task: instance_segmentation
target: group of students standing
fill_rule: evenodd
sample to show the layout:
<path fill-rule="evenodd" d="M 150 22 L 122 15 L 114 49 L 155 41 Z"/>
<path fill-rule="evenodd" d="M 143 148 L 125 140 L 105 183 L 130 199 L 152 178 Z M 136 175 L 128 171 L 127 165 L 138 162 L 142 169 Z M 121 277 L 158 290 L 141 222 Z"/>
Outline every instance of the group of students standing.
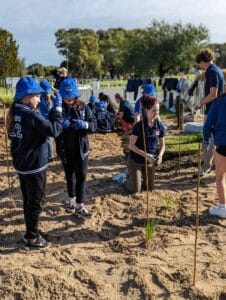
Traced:
<path fill-rule="evenodd" d="M 51 142 L 50 138 L 55 138 L 57 152 L 62 162 L 66 180 L 68 196 L 65 202 L 67 212 L 72 212 L 76 215 L 86 218 L 91 216 L 91 212 L 87 210 L 84 204 L 85 196 L 86 177 L 88 166 L 89 146 L 88 133 L 94 133 L 97 128 L 98 113 L 105 112 L 106 104 L 102 99 L 95 105 L 95 111 L 92 111 L 89 106 L 82 101 L 76 83 L 72 77 L 66 76 L 60 83 L 58 90 L 54 90 L 54 95 L 50 96 L 51 87 L 46 80 L 42 80 L 39 85 L 32 77 L 22 77 L 17 83 L 14 101 L 10 109 L 8 119 L 8 132 L 11 143 L 11 152 L 13 160 L 13 164 L 18 174 L 23 200 L 24 215 L 26 227 L 26 232 L 23 237 L 23 241 L 30 247 L 41 248 L 45 248 L 49 246 L 49 242 L 41 235 L 38 228 L 39 218 L 42 208 L 42 201 L 45 194 L 47 163 L 52 160 L 51 151 Z M 130 103 L 118 94 L 114 97 L 119 103 L 119 112 L 116 113 L 116 117 L 121 121 L 124 127 L 131 130 L 134 124 L 134 113 Z M 156 99 L 144 94 L 144 106 L 147 111 L 159 106 Z M 139 154 L 144 158 L 144 147 L 142 138 L 139 138 L 140 147 L 143 148 L 138 154 L 138 158 L 134 157 L 138 164 L 134 166 L 140 173 L 143 162 L 139 161 Z M 157 142 L 156 137 L 160 136 L 160 132 L 157 127 L 152 132 L 148 131 L 146 140 L 150 142 Z M 153 122 L 155 118 L 153 115 L 144 127 L 156 126 Z M 139 128 L 134 127 L 134 134 L 137 134 L 137 139 L 141 133 L 141 126 L 137 123 Z M 149 147 L 146 151 L 157 152 L 156 145 L 153 149 Z M 102 107 L 105 105 L 103 111 L 98 110 L 98 106 Z M 146 156 L 149 162 L 152 155 Z M 128 187 L 129 185 L 130 177 L 129 173 L 128 180 Z M 136 191 L 127 187 L 131 192 Z M 155 114 L 158 115 L 158 108 Z M 137 152 L 136 147 L 133 152 Z M 140 181 L 140 176 L 136 179 Z M 134 177 L 132 185 L 134 184 Z"/>
<path fill-rule="evenodd" d="M 22 77 L 17 83 L 14 101 L 10 109 L 8 119 L 8 132 L 11 143 L 11 152 L 14 166 L 18 174 L 23 198 L 23 203 L 26 232 L 22 239 L 29 247 L 40 248 L 47 248 L 50 244 L 40 233 L 38 228 L 39 218 L 42 208 L 42 202 L 45 192 L 47 163 L 52 159 L 50 137 L 55 138 L 57 152 L 62 162 L 66 180 L 68 196 L 65 202 L 67 212 L 71 212 L 78 216 L 86 218 L 91 216 L 91 212 L 87 210 L 84 204 L 89 151 L 88 133 L 94 133 L 98 127 L 98 122 L 105 119 L 107 112 L 119 119 L 124 130 L 131 130 L 127 168 L 127 178 L 123 181 L 123 185 L 130 193 L 139 192 L 144 188 L 153 189 L 155 169 L 161 163 L 165 148 L 165 139 L 166 129 L 159 116 L 160 103 L 156 96 L 155 87 L 149 84 L 144 86 L 142 95 L 136 102 L 134 110 L 129 101 L 125 100 L 121 95 L 115 93 L 115 99 L 119 104 L 119 112 L 110 112 L 109 102 L 100 97 L 99 101 L 92 95 L 88 105 L 81 100 L 77 85 L 73 78 L 69 76 L 60 81 L 58 89 L 54 91 L 54 95 L 50 96 L 51 87 L 47 81 L 43 80 L 38 84 L 32 77 Z M 225 151 L 226 147 L 226 98 L 225 94 L 215 99 L 220 93 L 222 86 L 220 70 L 212 63 L 212 56 L 204 49 L 197 57 L 197 62 L 201 68 L 206 68 L 206 96 L 200 104 L 208 107 L 206 119 L 204 126 L 204 151 L 209 150 L 211 143 L 211 133 L 214 137 L 214 143 L 216 147 L 215 156 L 217 187 L 219 198 L 219 204 L 217 208 L 210 209 L 210 214 L 226 218 L 226 212 L 226 155 Z"/>

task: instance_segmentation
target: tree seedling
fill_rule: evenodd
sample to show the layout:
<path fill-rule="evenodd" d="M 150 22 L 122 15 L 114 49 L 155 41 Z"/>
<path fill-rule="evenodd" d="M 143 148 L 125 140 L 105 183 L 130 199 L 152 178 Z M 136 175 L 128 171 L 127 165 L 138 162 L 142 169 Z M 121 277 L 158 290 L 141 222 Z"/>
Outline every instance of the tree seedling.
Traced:
<path fill-rule="evenodd" d="M 147 241 L 151 239 L 156 229 L 158 224 L 159 224 L 159 221 L 157 220 L 148 220 L 145 226 L 145 240 Z"/>

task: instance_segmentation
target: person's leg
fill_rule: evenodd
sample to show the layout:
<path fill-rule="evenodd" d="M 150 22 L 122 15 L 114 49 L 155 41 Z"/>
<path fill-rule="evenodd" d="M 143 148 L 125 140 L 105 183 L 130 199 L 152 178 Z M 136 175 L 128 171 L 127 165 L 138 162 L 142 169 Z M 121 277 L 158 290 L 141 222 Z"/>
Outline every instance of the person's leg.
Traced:
<path fill-rule="evenodd" d="M 150 191 L 153 191 L 154 187 L 155 171 L 155 167 L 153 166 L 148 166 L 147 170 L 148 172 L 148 186 Z M 145 166 L 144 166 L 142 171 L 143 177 L 143 181 L 142 185 L 143 189 L 146 189 L 146 177 Z"/>
<path fill-rule="evenodd" d="M 63 164 L 65 175 L 67 187 L 68 196 L 71 198 L 74 198 L 75 196 L 75 160 L 75 154 L 73 153 L 68 153 L 67 156 L 67 163 L 65 164 Z"/>
<path fill-rule="evenodd" d="M 76 157 L 75 171 L 76 183 L 76 206 L 75 215 L 85 217 L 91 217 L 92 213 L 91 213 L 85 208 L 84 203 L 85 194 L 86 182 L 86 178 L 88 166 L 88 156 L 86 156 L 83 161 L 81 157 Z"/>
<path fill-rule="evenodd" d="M 226 218 L 226 156 L 224 156 L 216 152 L 215 153 L 215 157 L 216 177 L 216 183 L 217 191 L 219 199 L 219 203 L 218 207 L 214 208 L 211 208 L 209 211 L 211 215 L 213 215 L 221 217 Z"/>
<path fill-rule="evenodd" d="M 75 154 L 68 154 L 67 157 L 67 163 L 65 164 L 63 164 L 65 174 L 66 182 L 67 186 L 68 198 L 65 202 L 65 208 L 68 213 L 73 212 L 75 208 L 75 189 L 76 185 L 75 178 Z"/>
<path fill-rule="evenodd" d="M 39 237 L 38 222 L 39 224 L 39 217 L 42 210 L 42 205 L 41 207 L 43 197 L 45 192 L 46 180 L 46 173 L 45 171 L 36 174 L 23 176 L 23 190 L 24 188 L 23 194 L 26 194 L 25 198 L 26 202 L 24 203 L 25 209 L 24 208 L 25 213 L 26 231 L 26 238 L 31 240 Z"/>
<path fill-rule="evenodd" d="M 213 163 L 214 155 L 215 145 L 214 147 L 213 135 L 211 135 L 210 141 L 210 145 L 208 150 L 203 150 L 203 169 L 206 170 L 211 170 L 212 165 Z"/>
<path fill-rule="evenodd" d="M 132 193 L 141 192 L 142 178 L 142 165 L 136 162 L 132 159 L 128 158 L 128 178 L 124 184 L 124 185 L 128 191 Z"/>
<path fill-rule="evenodd" d="M 88 167 L 88 156 L 86 156 L 83 161 L 81 157 L 77 157 L 76 159 L 75 168 L 76 186 L 75 193 L 76 191 L 76 202 L 79 204 L 84 203 L 85 192 L 86 182 L 86 178 Z"/>
<path fill-rule="evenodd" d="M 219 203 L 222 204 L 226 204 L 226 157 L 223 156 L 215 152 L 215 157 L 216 175 L 216 182 L 217 190 L 219 198 Z"/>

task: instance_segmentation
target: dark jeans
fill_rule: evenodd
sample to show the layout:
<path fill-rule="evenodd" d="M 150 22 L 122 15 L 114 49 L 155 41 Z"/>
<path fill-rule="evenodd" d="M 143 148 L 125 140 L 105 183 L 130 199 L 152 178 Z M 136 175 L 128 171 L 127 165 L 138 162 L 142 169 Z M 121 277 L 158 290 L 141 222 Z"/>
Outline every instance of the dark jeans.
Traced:
<path fill-rule="evenodd" d="M 26 227 L 26 232 L 25 237 L 29 239 L 33 239 L 39 236 L 38 225 L 39 221 L 39 217 L 42 210 L 42 200 L 44 196 L 45 192 L 46 180 L 46 171 L 30 175 L 19 175 L 21 190 L 23 198 L 24 215 Z"/>
<path fill-rule="evenodd" d="M 76 197 L 76 202 L 79 203 L 83 203 L 84 201 L 85 190 L 86 184 L 86 177 L 88 166 L 88 155 L 86 156 L 84 160 L 83 161 L 79 153 L 78 154 L 72 153 L 67 153 L 67 164 L 63 164 L 64 169 L 67 183 L 67 189 L 69 198 L 70 197 Z"/>
<path fill-rule="evenodd" d="M 134 160 L 130 158 L 128 158 L 128 162 L 127 166 L 128 170 L 128 179 L 124 184 L 128 191 L 132 193 L 141 192 L 142 188 L 146 190 L 146 182 L 145 169 L 145 165 Z M 151 192 L 154 188 L 154 183 L 155 167 L 153 166 L 148 166 L 148 188 Z"/>

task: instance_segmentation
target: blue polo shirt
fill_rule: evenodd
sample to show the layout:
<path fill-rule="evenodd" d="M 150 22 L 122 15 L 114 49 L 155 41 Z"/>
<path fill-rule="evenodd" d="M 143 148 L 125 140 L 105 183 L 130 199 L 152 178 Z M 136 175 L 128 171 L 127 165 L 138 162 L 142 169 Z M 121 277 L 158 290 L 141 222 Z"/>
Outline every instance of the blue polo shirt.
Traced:
<path fill-rule="evenodd" d="M 224 91 L 224 77 L 223 73 L 219 67 L 214 64 L 211 64 L 206 71 L 205 76 L 205 97 L 210 93 L 210 89 L 213 87 L 218 88 L 218 94 L 217 96 L 221 95 Z M 206 104 L 205 114 L 209 114 L 208 113 L 212 104 L 212 100 L 210 103 Z"/>
<path fill-rule="evenodd" d="M 123 118 L 122 118 L 125 122 L 129 123 L 133 123 L 134 121 L 135 116 L 134 111 L 134 109 L 131 103 L 127 100 L 121 100 L 120 103 L 119 108 L 119 112 L 123 112 Z"/>
<path fill-rule="evenodd" d="M 154 155 L 158 155 L 159 147 L 159 139 L 165 136 L 165 128 L 162 122 L 158 119 L 155 120 L 152 126 L 148 126 L 147 120 L 145 117 L 144 122 L 144 128 L 146 143 L 146 152 Z M 142 121 L 138 121 L 135 125 L 133 129 L 132 134 L 138 137 L 138 138 L 135 145 L 140 149 L 144 151 L 144 141 L 143 136 Z M 133 159 L 138 162 L 143 164 L 145 163 L 145 159 L 141 156 L 131 150 L 129 154 L 131 159 Z"/>

